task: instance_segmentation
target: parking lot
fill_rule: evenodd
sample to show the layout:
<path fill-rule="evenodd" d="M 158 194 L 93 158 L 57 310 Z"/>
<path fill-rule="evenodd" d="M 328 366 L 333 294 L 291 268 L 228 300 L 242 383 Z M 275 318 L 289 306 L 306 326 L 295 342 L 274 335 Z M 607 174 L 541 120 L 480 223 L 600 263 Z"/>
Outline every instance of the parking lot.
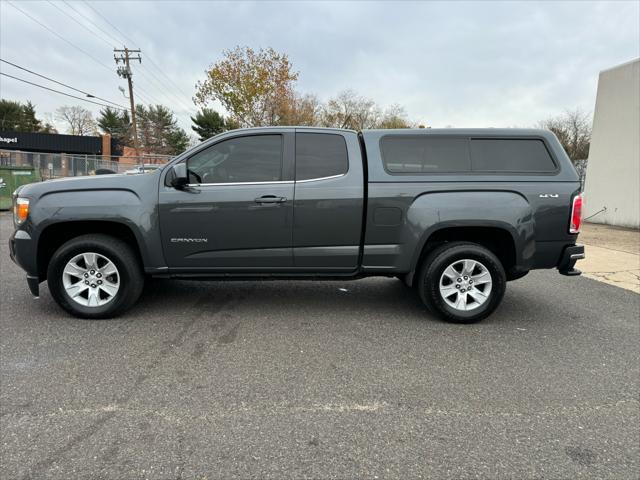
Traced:
<path fill-rule="evenodd" d="M 449 478 L 589 478 L 636 479 L 640 474 L 640 406 L 639 402 L 640 330 L 640 294 L 586 278 L 566 278 L 553 271 L 535 272 L 509 285 L 503 304 L 493 316 L 477 325 L 449 325 L 429 316 L 414 293 L 396 279 L 371 279 L 349 282 L 228 282 L 152 281 L 139 304 L 122 318 L 106 321 L 84 321 L 69 317 L 54 304 L 44 283 L 38 300 L 31 299 L 22 271 L 10 262 L 6 242 L 11 229 L 9 214 L 0 214 L 0 268 L 0 429 L 2 478 L 117 478 L 140 479 L 424 477 Z"/>

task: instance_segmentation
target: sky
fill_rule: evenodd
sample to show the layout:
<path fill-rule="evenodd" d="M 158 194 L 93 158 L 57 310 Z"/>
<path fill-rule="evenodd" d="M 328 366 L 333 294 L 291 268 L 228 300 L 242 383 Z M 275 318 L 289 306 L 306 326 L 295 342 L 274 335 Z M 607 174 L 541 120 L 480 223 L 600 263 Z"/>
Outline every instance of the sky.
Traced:
<path fill-rule="evenodd" d="M 351 89 L 383 106 L 401 104 L 412 121 L 434 127 L 530 127 L 547 118 L 578 108 L 593 113 L 599 72 L 640 57 L 640 0 L 591 2 L 481 1 L 374 1 L 286 1 L 272 2 L 156 1 L 119 2 L 107 1 L 30 1 L 0 0 L 0 58 L 94 95 L 126 107 L 129 102 L 118 89 L 127 83 L 116 75 L 112 48 L 141 48 L 142 64 L 133 64 L 134 91 L 142 103 L 162 103 L 174 110 L 181 126 L 191 133 L 189 116 L 197 111 L 192 99 L 197 81 L 204 78 L 206 68 L 221 58 L 224 50 L 240 45 L 254 48 L 269 47 L 288 55 L 299 77 L 296 87 L 301 93 L 312 93 L 325 101 L 344 89 Z M 101 107 L 32 86 L 0 75 L 0 97 L 35 103 L 38 116 L 56 123 L 54 111 L 62 105 L 82 105 L 96 113 Z M 85 96 L 2 62 L 0 72 L 83 97 Z"/>

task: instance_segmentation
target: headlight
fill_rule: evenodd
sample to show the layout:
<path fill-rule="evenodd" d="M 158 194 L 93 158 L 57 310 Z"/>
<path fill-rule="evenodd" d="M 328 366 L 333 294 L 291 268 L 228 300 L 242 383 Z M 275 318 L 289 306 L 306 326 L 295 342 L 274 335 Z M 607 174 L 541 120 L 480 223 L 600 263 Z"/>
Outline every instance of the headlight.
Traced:
<path fill-rule="evenodd" d="M 14 216 L 14 222 L 17 226 L 21 224 L 27 219 L 29 211 L 29 200 L 26 198 L 17 197 L 15 201 L 14 206 L 13 212 Z"/>

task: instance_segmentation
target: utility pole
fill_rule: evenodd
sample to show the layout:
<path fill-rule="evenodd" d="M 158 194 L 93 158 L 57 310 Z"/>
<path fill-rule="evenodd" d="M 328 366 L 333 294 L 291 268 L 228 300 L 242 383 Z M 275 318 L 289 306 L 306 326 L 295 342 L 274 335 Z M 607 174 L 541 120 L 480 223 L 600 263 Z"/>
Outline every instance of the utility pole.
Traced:
<path fill-rule="evenodd" d="M 125 45 L 124 49 L 114 49 L 114 60 L 118 66 L 122 61 L 123 65 L 117 67 L 117 72 L 120 77 L 126 78 L 128 82 L 130 106 L 133 132 L 134 146 L 137 156 L 138 152 L 138 143 L 136 119 L 135 106 L 133 92 L 132 71 L 130 65 L 130 60 L 137 60 L 141 63 L 140 49 L 128 49 Z M 138 55 L 132 57 L 131 53 Z"/>

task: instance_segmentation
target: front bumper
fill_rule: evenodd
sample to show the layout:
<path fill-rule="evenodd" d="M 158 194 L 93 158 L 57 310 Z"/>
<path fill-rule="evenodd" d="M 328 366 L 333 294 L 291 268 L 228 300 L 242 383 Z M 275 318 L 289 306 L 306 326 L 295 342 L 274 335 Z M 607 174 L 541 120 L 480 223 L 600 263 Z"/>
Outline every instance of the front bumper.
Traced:
<path fill-rule="evenodd" d="M 585 257 L 584 245 L 573 245 L 565 247 L 558 265 L 559 273 L 569 276 L 576 276 L 581 274 L 582 272 L 574 267 L 578 260 L 586 258 Z"/>
<path fill-rule="evenodd" d="M 37 266 L 37 253 L 34 242 L 28 232 L 21 230 L 15 230 L 9 240 L 9 250 L 11 260 L 27 272 L 27 281 L 30 291 L 35 297 L 39 296 L 39 285 L 40 281 Z"/>

